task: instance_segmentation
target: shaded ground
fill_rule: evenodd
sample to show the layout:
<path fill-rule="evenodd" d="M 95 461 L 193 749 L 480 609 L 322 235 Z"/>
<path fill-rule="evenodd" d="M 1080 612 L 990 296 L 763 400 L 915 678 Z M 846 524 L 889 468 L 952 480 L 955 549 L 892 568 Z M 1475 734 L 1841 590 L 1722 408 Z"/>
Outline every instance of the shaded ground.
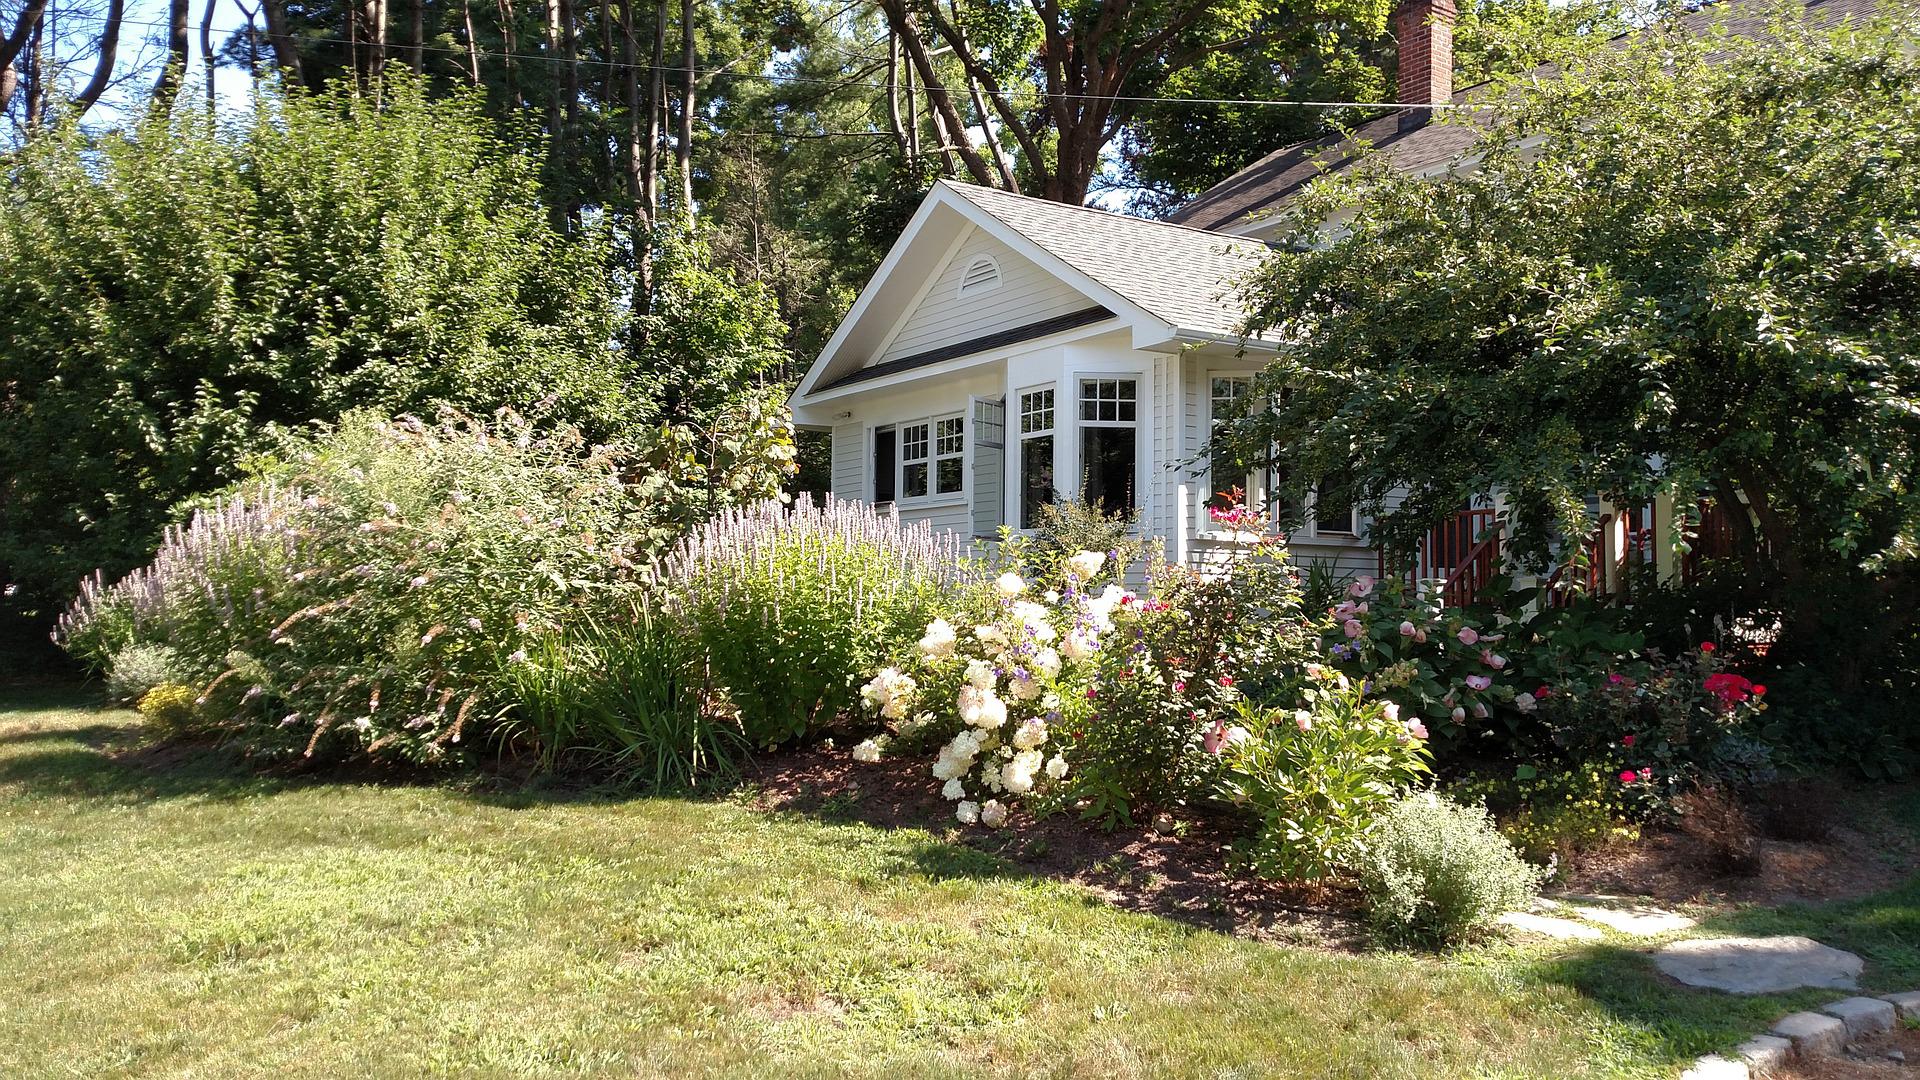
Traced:
<path fill-rule="evenodd" d="M 1912 1080 L 1920 1075 L 1920 1030 L 1901 1028 L 1895 1032 L 1851 1045 L 1847 1054 L 1826 1058 L 1796 1061 L 1785 1068 L 1768 1073 L 1769 1080 Z"/>

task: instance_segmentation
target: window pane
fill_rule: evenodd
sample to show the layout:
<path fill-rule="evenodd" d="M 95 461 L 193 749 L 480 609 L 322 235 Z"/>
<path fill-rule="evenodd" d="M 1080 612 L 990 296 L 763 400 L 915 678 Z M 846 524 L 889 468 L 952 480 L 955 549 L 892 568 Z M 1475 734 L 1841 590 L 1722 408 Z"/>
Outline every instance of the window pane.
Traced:
<path fill-rule="evenodd" d="M 901 497 L 906 498 L 920 497 L 928 494 L 928 466 L 925 461 L 903 465 L 901 472 Z"/>
<path fill-rule="evenodd" d="M 964 460 L 958 457 L 940 458 L 936 464 L 936 492 L 944 494 L 962 491 L 963 482 Z"/>
<path fill-rule="evenodd" d="M 1135 431 L 1129 428 L 1085 428 L 1082 433 L 1082 500 L 1108 514 L 1132 510 L 1134 506 L 1135 452 Z"/>
<path fill-rule="evenodd" d="M 1082 379 L 1081 384 L 1081 402 L 1080 415 L 1082 420 L 1101 422 L 1133 422 L 1136 418 L 1136 403 L 1137 381 L 1129 379 Z"/>
<path fill-rule="evenodd" d="M 892 428 L 876 429 L 874 436 L 873 472 L 874 498 L 875 503 L 891 503 L 895 498 L 896 470 L 896 431 Z"/>
<path fill-rule="evenodd" d="M 1055 501 L 1056 495 L 1054 484 L 1054 438 L 1050 435 L 1027 438 L 1021 442 L 1021 500 L 1020 527 L 1033 528 L 1038 507 Z"/>
<path fill-rule="evenodd" d="M 1347 535 L 1357 535 L 1356 516 L 1351 497 L 1344 484 L 1328 479 L 1320 482 L 1316 487 L 1315 520 L 1319 532 Z"/>
<path fill-rule="evenodd" d="M 929 443 L 929 426 L 925 423 L 904 426 L 900 430 L 901 456 L 904 461 L 923 460 L 928 457 Z"/>
<path fill-rule="evenodd" d="M 937 421 L 937 433 L 935 451 L 937 455 L 961 454 L 964 450 L 963 433 L 963 420 L 959 418 L 948 418 Z"/>
<path fill-rule="evenodd" d="M 1021 433 L 1028 433 L 1051 430 L 1054 425 L 1054 391 L 1049 389 L 1024 393 L 1021 396 Z"/>

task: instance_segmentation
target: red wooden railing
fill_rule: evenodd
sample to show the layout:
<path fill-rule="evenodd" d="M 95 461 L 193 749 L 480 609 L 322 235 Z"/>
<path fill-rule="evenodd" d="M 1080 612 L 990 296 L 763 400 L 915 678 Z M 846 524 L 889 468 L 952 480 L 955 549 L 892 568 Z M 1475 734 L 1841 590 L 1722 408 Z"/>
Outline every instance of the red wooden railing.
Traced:
<path fill-rule="evenodd" d="M 1501 547 L 1502 531 L 1492 508 L 1462 510 L 1429 532 L 1415 548 L 1410 562 L 1390 564 L 1386 553 L 1382 551 L 1379 562 L 1381 577 L 1402 576 L 1412 585 L 1424 580 L 1442 579 L 1442 602 L 1448 606 L 1466 606 L 1489 584 L 1502 568 Z"/>

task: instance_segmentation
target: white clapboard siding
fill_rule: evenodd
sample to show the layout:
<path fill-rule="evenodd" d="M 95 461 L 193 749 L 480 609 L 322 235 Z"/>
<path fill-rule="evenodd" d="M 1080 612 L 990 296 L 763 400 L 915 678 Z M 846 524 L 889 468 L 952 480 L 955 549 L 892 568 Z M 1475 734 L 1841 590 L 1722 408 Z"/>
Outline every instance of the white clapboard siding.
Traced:
<path fill-rule="evenodd" d="M 831 484 L 833 493 L 844 499 L 869 499 L 871 495 L 865 476 L 866 445 L 863 425 L 857 422 L 837 425 L 832 430 Z"/>
<path fill-rule="evenodd" d="M 965 239 L 897 333 L 872 363 L 882 363 L 1093 307 L 1094 302 L 986 232 L 975 230 Z M 960 296 L 960 281 L 981 256 L 991 257 L 998 265 L 998 286 Z"/>

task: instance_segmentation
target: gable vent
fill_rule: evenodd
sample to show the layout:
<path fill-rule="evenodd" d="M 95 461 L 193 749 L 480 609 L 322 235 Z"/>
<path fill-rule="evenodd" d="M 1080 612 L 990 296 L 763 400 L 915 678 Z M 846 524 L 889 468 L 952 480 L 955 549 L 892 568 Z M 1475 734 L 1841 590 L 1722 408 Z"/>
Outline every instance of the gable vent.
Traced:
<path fill-rule="evenodd" d="M 974 259 L 967 267 L 960 281 L 958 292 L 961 298 L 990 291 L 998 287 L 1001 282 L 1000 268 L 993 258 L 986 256 L 981 256 Z"/>

